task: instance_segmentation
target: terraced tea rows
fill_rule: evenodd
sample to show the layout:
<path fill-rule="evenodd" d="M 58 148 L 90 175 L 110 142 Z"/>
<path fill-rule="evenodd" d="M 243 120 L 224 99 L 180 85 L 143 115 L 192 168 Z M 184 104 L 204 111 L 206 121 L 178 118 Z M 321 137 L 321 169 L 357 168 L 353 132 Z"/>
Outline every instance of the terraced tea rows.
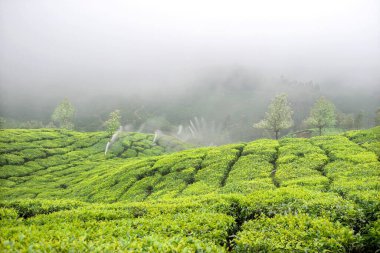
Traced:
<path fill-rule="evenodd" d="M 23 130 L 6 130 L 1 133 L 2 154 L 0 207 L 1 227 L 1 250 L 6 251 L 92 251 L 190 252 L 198 251 L 209 252 L 235 251 L 240 252 L 319 252 L 326 250 L 333 252 L 370 252 L 380 248 L 380 194 L 380 164 L 379 160 L 380 140 L 380 126 L 369 130 L 353 131 L 337 136 L 326 136 L 303 139 L 259 140 L 248 143 L 185 150 L 169 154 L 170 148 L 152 144 L 152 136 L 137 134 L 128 134 L 116 143 L 110 155 L 105 156 L 103 150 L 108 137 L 101 133 L 81 133 L 50 130 L 31 131 Z M 185 149 L 186 145 L 170 140 L 181 148 Z"/>

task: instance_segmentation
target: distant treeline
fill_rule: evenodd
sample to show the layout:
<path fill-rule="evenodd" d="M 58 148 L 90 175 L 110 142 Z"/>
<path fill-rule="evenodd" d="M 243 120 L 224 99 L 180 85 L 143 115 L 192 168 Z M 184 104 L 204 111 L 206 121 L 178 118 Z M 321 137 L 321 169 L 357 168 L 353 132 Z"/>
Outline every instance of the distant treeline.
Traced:
<path fill-rule="evenodd" d="M 107 94 L 73 99 L 67 98 L 72 102 L 75 112 L 73 119 L 74 129 L 81 131 L 94 131 L 105 130 L 108 117 L 112 111 L 119 109 L 121 114 L 121 124 L 131 130 L 153 133 L 158 129 L 167 133 L 176 133 L 180 125 L 186 126 L 195 117 L 202 118 L 204 123 L 203 127 L 211 126 L 221 132 L 223 136 L 217 144 L 221 143 L 252 140 L 261 137 L 270 137 L 270 135 L 262 130 L 253 128 L 253 124 L 261 120 L 264 116 L 271 101 L 276 94 L 286 93 L 293 112 L 293 119 L 294 123 L 291 128 L 281 131 L 281 135 L 299 131 L 307 128 L 303 121 L 309 116 L 310 109 L 319 97 L 324 96 L 335 104 L 336 110 L 336 128 L 345 130 L 367 128 L 379 124 L 379 113 L 380 102 L 372 95 L 356 94 L 355 100 L 346 90 L 341 92 L 321 87 L 313 82 L 301 82 L 288 80 L 283 77 L 269 85 L 265 82 L 254 78 L 242 72 L 237 72 L 218 78 L 210 78 L 201 82 L 202 84 L 191 86 L 180 92 L 161 91 L 160 93 L 147 95 L 140 94 L 120 95 L 116 92 L 112 96 Z M 39 111 L 35 108 L 28 108 L 28 101 L 24 100 L 22 104 L 11 107 L 3 107 L 0 112 L 2 128 L 30 128 L 59 127 L 52 120 L 53 112 L 62 99 L 57 98 L 55 101 L 51 101 Z"/>

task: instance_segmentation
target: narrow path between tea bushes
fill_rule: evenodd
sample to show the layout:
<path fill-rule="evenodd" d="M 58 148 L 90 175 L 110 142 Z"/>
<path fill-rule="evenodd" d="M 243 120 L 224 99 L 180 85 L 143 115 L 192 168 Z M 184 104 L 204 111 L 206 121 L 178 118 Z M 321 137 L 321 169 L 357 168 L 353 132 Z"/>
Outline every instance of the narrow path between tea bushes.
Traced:
<path fill-rule="evenodd" d="M 278 181 L 276 179 L 275 174 L 276 176 L 277 166 L 277 160 L 279 156 L 279 147 L 280 146 L 276 147 L 276 151 L 275 156 L 272 162 L 271 162 L 273 166 L 273 169 L 270 174 L 271 178 L 273 183 L 277 188 L 281 186 L 280 185 Z"/>

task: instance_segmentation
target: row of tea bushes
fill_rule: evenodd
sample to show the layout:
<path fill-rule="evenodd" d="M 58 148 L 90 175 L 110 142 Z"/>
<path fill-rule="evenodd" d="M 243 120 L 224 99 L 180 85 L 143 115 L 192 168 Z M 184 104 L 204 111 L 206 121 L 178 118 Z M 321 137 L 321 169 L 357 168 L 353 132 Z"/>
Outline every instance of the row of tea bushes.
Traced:
<path fill-rule="evenodd" d="M 137 175 L 135 183 L 123 194 L 120 200 L 139 201 L 145 200 L 146 198 L 157 199 L 165 196 L 172 197 L 176 195 L 191 182 L 196 170 L 200 165 L 205 155 L 206 149 L 195 149 L 193 150 L 183 151 L 175 153 L 175 155 L 168 155 L 160 156 L 152 165 L 149 170 L 143 169 L 144 173 Z"/>
<path fill-rule="evenodd" d="M 211 193 L 217 191 L 224 183 L 233 165 L 239 158 L 241 154 L 244 144 L 232 144 L 219 147 L 209 148 L 206 155 L 203 160 L 199 169 L 198 168 L 194 177 L 194 182 L 190 184 L 182 191 L 181 196 L 201 195 Z"/>
<path fill-rule="evenodd" d="M 289 215 L 277 215 L 272 218 L 262 216 L 255 220 L 249 221 L 244 224 L 241 232 L 238 233 L 234 241 L 236 245 L 235 252 L 327 252 L 349 252 L 356 240 L 352 230 L 343 226 L 339 223 L 334 223 L 325 218 L 317 218 L 311 217 L 305 214 Z"/>
<path fill-rule="evenodd" d="M 131 250 L 153 252 L 160 249 L 164 252 L 180 251 L 223 252 L 231 249 L 235 252 L 280 251 L 290 252 L 295 251 L 319 252 L 326 250 L 337 252 L 345 252 L 362 249 L 365 245 L 360 234 L 354 235 L 354 230 L 348 225 L 361 219 L 363 215 L 354 203 L 331 193 L 326 193 L 285 187 L 269 191 L 258 191 L 251 195 L 210 195 L 161 200 L 153 202 L 148 201 L 136 203 L 94 204 L 63 200 L 57 201 L 27 201 L 23 204 L 23 200 L 3 202 L 0 207 L 1 226 L 0 231 L 2 236 L 0 248 L 5 251 L 17 251 L 29 248 L 33 250 L 66 251 L 83 251 L 88 252 L 109 250 L 124 251 Z M 370 228 L 370 241 L 376 242 L 376 224 Z M 184 244 L 171 244 L 172 240 L 178 239 Z M 16 219 L 29 212 L 28 219 Z M 128 241 L 130 245 L 119 244 L 120 241 Z M 155 238 L 149 243 L 145 242 L 149 238 Z M 238 223 L 244 223 L 239 229 Z"/>
<path fill-rule="evenodd" d="M 344 134 L 344 135 L 352 141 L 373 152 L 380 158 L 380 126 L 374 128 L 365 130 L 361 130 L 349 131 Z"/>
<path fill-rule="evenodd" d="M 380 187 L 380 163 L 374 153 L 368 151 L 356 144 L 350 141 L 346 137 L 338 136 L 330 136 L 326 137 L 317 137 L 313 138 L 313 142 L 325 149 L 333 162 L 332 162 L 325 166 L 324 171 L 327 177 L 329 177 L 332 181 L 331 190 L 336 192 L 348 198 L 356 200 L 360 198 L 360 202 L 364 202 L 363 207 L 373 212 L 379 212 L 379 207 L 378 203 Z M 358 195 L 362 195 L 363 196 L 358 198 Z"/>
<path fill-rule="evenodd" d="M 0 145 L 4 147 L 1 152 L 6 152 L 0 155 L 0 164 L 1 178 L 6 179 L 13 177 L 18 177 L 29 176 L 36 172 L 53 167 L 60 166 L 89 158 L 100 154 L 106 142 L 106 135 L 103 133 L 82 133 L 70 131 L 43 129 L 33 130 L 27 131 L 18 129 L 16 130 L 1 130 L 1 136 L 7 138 L 8 135 L 13 136 L 10 140 L 1 142 Z"/>
<path fill-rule="evenodd" d="M 36 162 L 42 164 L 46 167 L 58 165 L 56 161 L 52 163 L 49 159 L 55 160 L 60 159 L 64 162 L 69 162 L 78 158 L 87 158 L 90 156 L 103 153 L 107 142 L 109 138 L 105 132 L 100 132 L 86 133 L 63 130 L 39 129 L 26 131 L 21 129 L 10 130 L 1 130 L 0 147 L 0 166 L 12 166 L 23 165 L 29 162 Z M 122 133 L 117 140 L 111 147 L 107 158 L 113 158 L 117 156 L 124 158 L 128 158 L 140 156 L 153 156 L 186 149 L 191 147 L 191 146 L 174 138 L 163 136 L 160 144 L 153 143 L 153 135 L 149 134 L 135 133 Z"/>
<path fill-rule="evenodd" d="M 67 135 L 68 131 L 64 130 L 48 129 L 8 129 L 4 130 L 0 130 L 2 133 L 0 136 L 0 142 L 2 143 L 25 142 L 29 142 L 41 140 L 50 140 L 60 138 L 62 134 Z"/>
<path fill-rule="evenodd" d="M 224 187 L 220 189 L 220 193 L 240 193 L 247 194 L 256 190 L 269 189 L 274 189 L 275 187 L 272 181 L 271 174 L 273 172 L 274 168 L 273 164 L 277 156 L 278 142 L 273 140 L 259 140 L 247 144 L 244 148 L 242 155 L 232 168 L 229 174 Z"/>
<path fill-rule="evenodd" d="M 95 201 L 104 201 L 108 202 L 117 201 L 125 192 L 130 185 L 117 184 L 119 179 L 108 179 L 119 171 L 120 163 L 125 162 L 128 168 L 130 162 L 124 161 L 136 155 L 129 156 L 123 155 L 123 160 L 118 160 L 112 150 L 110 155 L 104 156 L 104 149 L 109 137 L 103 132 L 84 133 L 64 130 L 50 129 L 26 130 L 19 129 L 13 130 L 1 130 L 0 155 L 0 187 L 4 193 L 0 197 L 9 199 L 15 196 L 32 198 L 46 196 L 53 198 L 66 195 L 84 200 Z M 152 143 L 153 136 L 139 133 L 124 133 L 116 144 L 128 142 L 135 148 L 139 148 L 140 154 L 154 149 L 158 152 L 145 153 L 145 156 L 161 154 L 174 147 L 167 148 Z M 179 149 L 183 149 L 187 145 L 179 141 L 174 145 Z M 103 192 L 111 184 L 114 191 L 117 187 L 117 194 L 110 191 Z M 146 176 L 138 172 L 133 183 Z M 84 187 L 80 187 L 79 181 L 83 181 Z M 106 173 L 102 177 L 97 173 Z M 87 170 L 93 170 L 92 174 Z M 134 169 L 132 164 L 130 170 Z M 124 174 L 123 170 L 119 173 Z"/>
<path fill-rule="evenodd" d="M 348 252 L 352 251 L 367 252 L 374 251 L 379 248 L 380 238 L 378 232 L 375 232 L 378 227 L 379 184 L 380 180 L 378 162 L 375 161 L 373 153 L 369 152 L 344 138 L 338 136 L 331 143 L 322 141 L 318 142 L 321 137 L 314 138 L 311 142 L 305 139 L 286 139 L 280 140 L 275 178 L 280 188 L 272 190 L 256 191 L 244 198 L 239 198 L 235 209 L 239 210 L 237 220 L 243 224 L 233 242 L 235 251 L 240 252 L 320 252 L 324 250 L 334 252 Z M 356 197 L 337 194 L 336 184 L 341 186 L 345 185 L 360 186 L 363 194 L 358 196 L 359 188 L 355 188 Z M 339 162 L 345 162 L 346 169 L 338 170 L 335 165 Z M 353 150 L 346 151 L 347 158 L 343 155 L 346 148 L 353 148 Z M 340 148 L 338 139 L 341 143 L 345 148 Z M 357 156 L 357 151 L 363 157 Z M 351 161 L 357 161 L 356 165 Z M 356 185 L 355 181 L 360 181 Z M 330 158 L 333 162 L 329 163 Z"/>
<path fill-rule="evenodd" d="M 357 227 L 361 227 L 366 219 L 365 214 L 358 204 L 350 200 L 345 199 L 336 193 L 328 192 L 324 192 L 298 187 L 282 187 L 272 190 L 266 190 L 258 191 L 237 200 L 242 210 L 239 219 L 244 220 L 257 217 L 263 214 L 269 217 L 279 215 L 305 213 L 313 217 L 325 217 L 334 222 L 337 221 L 348 226 Z"/>
<path fill-rule="evenodd" d="M 119 205 L 115 206 L 99 205 L 95 204 L 90 206 L 77 207 L 66 210 L 37 215 L 26 220 L 16 219 L 14 209 L 10 206 L 0 209 L 1 219 L 1 239 L 0 250 L 13 252 L 27 249 L 33 251 L 46 251 L 53 252 L 68 251 L 93 252 L 116 251 L 163 252 L 192 252 L 196 251 L 209 252 L 223 252 L 227 250 L 226 243 L 229 232 L 233 230 L 235 223 L 233 218 L 225 214 L 212 212 L 174 212 L 162 206 L 158 208 L 164 212 L 156 213 L 143 212 L 143 207 L 123 206 Z M 156 206 L 140 203 L 146 207 L 156 209 Z"/>
<path fill-rule="evenodd" d="M 341 160 L 345 161 L 349 161 L 355 163 L 362 163 L 377 162 L 378 160 L 377 156 L 372 152 L 368 151 L 362 147 L 343 136 L 321 136 L 312 138 L 312 143 L 319 146 L 326 151 L 329 157 L 333 161 Z"/>
<path fill-rule="evenodd" d="M 127 160 L 114 158 L 104 159 L 102 152 L 86 157 L 87 149 L 93 149 L 96 145 L 70 152 L 68 156 L 53 156 L 29 162 L 25 166 L 11 167 L 3 166 L 3 179 L 1 187 L 6 187 L 5 192 L 12 192 L 8 197 L 17 195 L 34 197 L 49 196 L 53 197 L 68 196 L 82 200 L 91 201 L 114 202 L 120 200 L 141 201 L 147 198 L 154 199 L 165 197 L 200 195 L 213 192 L 226 193 L 241 193 L 248 194 L 255 190 L 276 188 L 272 181 L 271 174 L 277 165 L 277 170 L 273 179 L 277 186 L 283 187 L 294 186 L 326 191 L 331 180 L 340 181 L 336 178 L 323 176 L 321 172 L 324 165 L 328 160 L 324 152 L 318 147 L 303 139 L 285 139 L 280 141 L 281 147 L 277 141 L 271 140 L 259 140 L 246 144 L 235 144 L 218 147 L 195 149 L 164 156 L 148 158 L 132 159 Z M 371 190 L 376 190 L 377 184 L 375 179 L 367 188 L 372 184 Z M 12 190 L 13 186 L 20 190 Z M 318 142 L 318 138 L 311 140 Z M 139 133 L 140 138 L 145 137 Z M 357 145 L 349 141 L 353 146 Z"/>
<path fill-rule="evenodd" d="M 327 190 L 329 183 L 329 179 L 322 175 L 322 168 L 328 162 L 328 158 L 323 151 L 319 147 L 312 144 L 306 139 L 284 139 L 280 141 L 279 154 L 276 164 L 277 167 L 275 175 L 275 180 L 280 187 L 293 186 L 305 187 L 309 189 L 321 190 L 323 191 Z"/>
<path fill-rule="evenodd" d="M 369 247 L 376 248 L 375 245 L 379 245 L 380 238 L 372 231 L 378 224 L 380 213 L 380 164 L 375 154 L 342 136 L 332 136 L 330 137 L 317 137 L 312 140 L 326 150 L 333 162 L 329 163 L 324 169 L 326 176 L 332 180 L 330 190 L 338 193 L 345 198 L 356 202 L 365 212 L 367 226 L 358 227 L 358 229 L 368 240 Z M 364 136 L 358 135 L 356 140 L 360 140 Z M 355 139 L 355 135 L 351 135 L 351 138 Z M 377 146 L 380 143 L 376 142 Z"/>
<path fill-rule="evenodd" d="M 379 201 L 380 197 L 380 162 L 375 162 L 359 164 L 355 164 L 349 161 L 336 161 L 329 164 L 325 167 L 327 177 L 332 179 L 330 190 L 338 193 L 346 198 L 354 200 L 362 206 L 366 210 L 368 214 L 374 214 L 380 211 L 380 205 Z"/>
<path fill-rule="evenodd" d="M 155 143 L 153 142 L 154 136 L 151 134 L 134 133 L 133 132 L 129 133 L 123 133 L 119 136 L 119 140 L 111 147 L 109 156 L 118 156 L 123 158 L 140 157 L 161 155 L 167 153 L 179 151 L 186 149 L 192 148 L 192 146 L 186 143 L 172 137 L 168 136 L 161 136 L 159 140 Z"/>
<path fill-rule="evenodd" d="M 38 161 L 57 156 L 46 153 L 46 158 L 38 158 L 19 166 L 20 172 L 0 180 L 0 251 L 70 251 L 101 252 L 105 251 L 184 252 L 262 251 L 337 252 L 372 252 L 379 248 L 379 161 L 371 159 L 363 159 L 358 156 L 373 157 L 374 153 L 342 136 L 328 136 L 309 139 L 260 140 L 244 144 L 237 144 L 188 150 L 166 155 L 145 157 L 123 158 L 111 153 L 105 159 L 99 143 L 59 154 L 64 156 L 72 151 L 63 164 L 51 158 L 49 167 Z M 22 167 L 34 169 L 26 174 Z M 61 152 L 63 148 L 58 148 L 54 151 Z M 320 183 L 317 178 L 324 178 Z"/>

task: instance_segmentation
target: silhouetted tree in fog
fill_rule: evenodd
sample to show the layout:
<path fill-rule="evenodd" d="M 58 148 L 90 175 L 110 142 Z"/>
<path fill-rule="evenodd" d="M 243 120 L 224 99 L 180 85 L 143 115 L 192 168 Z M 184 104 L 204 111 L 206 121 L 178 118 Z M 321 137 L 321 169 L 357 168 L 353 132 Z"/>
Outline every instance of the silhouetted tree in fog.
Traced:
<path fill-rule="evenodd" d="M 380 125 L 380 109 L 379 107 L 376 111 L 375 120 L 375 124 L 376 126 Z"/>
<path fill-rule="evenodd" d="M 335 125 L 336 121 L 335 108 L 334 104 L 323 97 L 320 97 L 316 102 L 311 109 L 309 118 L 307 118 L 305 122 L 309 125 L 315 127 L 319 128 L 319 135 L 323 134 L 322 133 L 322 130 L 327 127 L 331 127 Z"/>
<path fill-rule="evenodd" d="M 293 112 L 287 99 L 287 94 L 282 94 L 275 97 L 271 104 L 269 105 L 268 112 L 266 112 L 264 119 L 258 123 L 253 125 L 255 128 L 266 129 L 275 132 L 275 138 L 278 139 L 279 131 L 285 129 L 290 128 L 293 124 L 292 116 Z"/>
<path fill-rule="evenodd" d="M 337 112 L 336 119 L 336 126 L 342 129 L 348 130 L 353 129 L 354 125 L 354 119 L 352 115 L 350 114 L 346 114 L 341 112 Z"/>
<path fill-rule="evenodd" d="M 361 129 L 363 126 L 364 113 L 361 111 L 357 114 L 356 115 L 354 121 L 355 128 L 357 129 Z"/>
<path fill-rule="evenodd" d="M 74 127 L 73 120 L 74 118 L 75 110 L 73 106 L 67 98 L 65 98 L 55 109 L 51 117 L 54 122 L 58 123 L 60 128 L 71 129 L 75 128 Z"/>

